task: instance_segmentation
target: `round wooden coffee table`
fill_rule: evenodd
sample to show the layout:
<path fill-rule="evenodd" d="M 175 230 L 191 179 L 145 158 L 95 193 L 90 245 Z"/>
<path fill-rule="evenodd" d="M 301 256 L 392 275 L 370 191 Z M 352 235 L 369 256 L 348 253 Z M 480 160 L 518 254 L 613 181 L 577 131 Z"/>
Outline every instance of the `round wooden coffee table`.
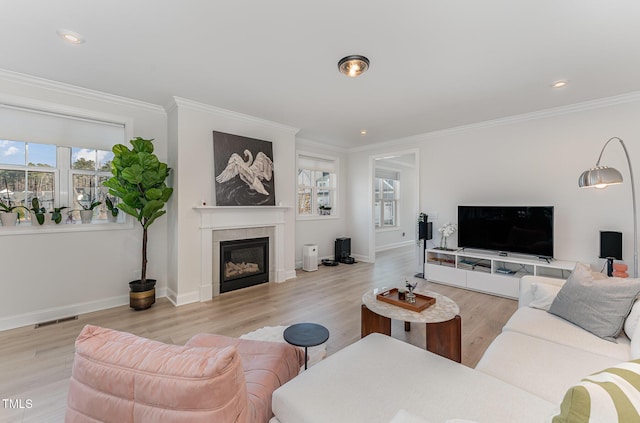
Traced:
<path fill-rule="evenodd" d="M 461 322 L 459 306 L 451 299 L 435 292 L 417 288 L 414 292 L 418 294 L 426 295 L 436 299 L 436 303 L 420 312 L 416 312 L 391 304 L 377 300 L 376 295 L 390 288 L 376 288 L 365 293 L 362 298 L 361 319 L 361 338 L 375 332 L 391 336 L 391 319 L 405 321 L 405 330 L 410 330 L 410 322 L 426 324 L 426 332 L 427 340 L 425 349 L 455 361 L 461 362 Z"/>
<path fill-rule="evenodd" d="M 327 341 L 329 337 L 329 333 L 328 329 L 321 325 L 313 323 L 300 323 L 289 326 L 284 332 L 283 336 L 286 342 L 295 346 L 304 347 L 305 351 L 305 369 L 307 369 L 308 353 L 308 348 L 322 344 Z"/>

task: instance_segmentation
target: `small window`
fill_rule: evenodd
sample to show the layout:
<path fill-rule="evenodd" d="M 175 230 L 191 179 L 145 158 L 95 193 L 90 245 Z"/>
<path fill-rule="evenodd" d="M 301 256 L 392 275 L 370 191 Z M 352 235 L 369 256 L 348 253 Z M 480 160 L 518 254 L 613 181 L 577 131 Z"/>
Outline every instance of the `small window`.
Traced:
<path fill-rule="evenodd" d="M 376 176 L 374 180 L 374 216 L 376 228 L 393 227 L 398 226 L 398 222 L 397 217 L 399 204 L 399 189 L 400 185 L 399 176 L 397 172 L 376 169 Z"/>
<path fill-rule="evenodd" d="M 337 176 L 336 171 L 337 167 L 337 159 L 323 158 L 300 154 L 298 158 L 297 195 L 297 210 L 298 216 L 305 216 L 309 217 L 322 216 L 333 216 L 337 215 Z"/>

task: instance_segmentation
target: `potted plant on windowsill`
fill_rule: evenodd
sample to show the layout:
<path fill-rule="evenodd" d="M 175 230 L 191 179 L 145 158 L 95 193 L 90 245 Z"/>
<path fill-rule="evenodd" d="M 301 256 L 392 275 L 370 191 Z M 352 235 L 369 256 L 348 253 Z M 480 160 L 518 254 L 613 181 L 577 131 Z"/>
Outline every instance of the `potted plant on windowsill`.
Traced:
<path fill-rule="evenodd" d="M 123 200 L 117 205 L 120 210 L 134 217 L 140 224 L 143 230 L 142 239 L 141 278 L 129 283 L 130 289 L 130 307 L 137 311 L 149 308 L 155 301 L 155 279 L 147 279 L 147 253 L 148 229 L 155 220 L 166 213 L 165 206 L 173 192 L 173 188 L 168 187 L 166 183 L 170 170 L 166 164 L 161 162 L 153 152 L 154 148 L 151 140 L 136 137 L 129 142 L 134 146 L 132 150 L 121 144 L 115 145 L 112 150 L 114 155 L 111 165 L 112 177 L 102 184 L 109 188 L 109 194 Z"/>
<path fill-rule="evenodd" d="M 16 210 L 24 207 L 19 205 L 15 206 L 11 205 L 11 201 L 9 201 L 9 204 L 6 204 L 0 200 L 0 220 L 3 227 L 8 227 L 15 226 L 18 221 L 18 213 Z"/>
<path fill-rule="evenodd" d="M 117 222 L 119 211 L 119 209 L 113 204 L 113 200 L 108 195 L 105 199 L 105 204 L 108 210 L 107 217 L 108 221 L 113 223 Z"/>
<path fill-rule="evenodd" d="M 79 211 L 81 218 L 81 222 L 84 224 L 88 224 L 92 222 L 95 207 L 100 206 L 101 202 L 96 200 L 94 196 L 95 192 L 92 178 L 89 182 L 89 201 L 87 202 L 83 199 L 76 200 L 81 207 Z M 84 195 L 80 196 L 84 198 Z"/>
<path fill-rule="evenodd" d="M 51 216 L 51 221 L 55 223 L 56 224 L 60 224 L 62 220 L 62 210 L 69 208 L 65 206 L 61 207 L 54 207 L 54 210 L 50 212 Z"/>
<path fill-rule="evenodd" d="M 14 193 L 9 189 L 9 185 L 5 176 L 3 179 L 5 188 L 1 194 L 6 200 L 6 204 L 0 197 L 0 221 L 3 227 L 15 226 L 18 219 L 18 212 L 15 210 L 25 207 L 13 204 L 11 197 Z"/>
<path fill-rule="evenodd" d="M 37 197 L 33 197 L 31 202 L 32 206 L 30 210 L 31 214 L 31 222 L 32 226 L 36 227 L 41 226 L 51 221 L 51 216 L 47 213 L 45 208 L 41 206 Z"/>
<path fill-rule="evenodd" d="M 79 203 L 82 208 L 79 212 L 81 217 L 81 221 L 84 225 L 92 222 L 95 207 L 99 206 L 102 202 L 96 201 L 92 198 L 89 203 L 85 205 L 86 204 Z"/>

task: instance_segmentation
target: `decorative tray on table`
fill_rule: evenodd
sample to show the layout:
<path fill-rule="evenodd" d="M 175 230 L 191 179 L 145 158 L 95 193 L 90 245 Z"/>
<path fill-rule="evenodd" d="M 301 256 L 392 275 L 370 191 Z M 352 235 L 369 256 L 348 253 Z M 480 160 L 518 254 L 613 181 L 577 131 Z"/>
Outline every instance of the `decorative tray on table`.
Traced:
<path fill-rule="evenodd" d="M 420 312 L 431 306 L 437 302 L 435 298 L 425 295 L 414 293 L 415 297 L 415 303 L 409 303 L 404 300 L 399 299 L 399 292 L 398 288 L 393 288 L 377 294 L 376 299 L 394 305 L 416 312 Z"/>

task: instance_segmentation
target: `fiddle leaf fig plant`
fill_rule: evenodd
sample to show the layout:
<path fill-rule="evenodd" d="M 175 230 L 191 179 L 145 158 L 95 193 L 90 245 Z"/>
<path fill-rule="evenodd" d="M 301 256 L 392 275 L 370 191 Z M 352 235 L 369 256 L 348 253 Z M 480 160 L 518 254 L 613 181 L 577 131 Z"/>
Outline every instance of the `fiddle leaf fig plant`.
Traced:
<path fill-rule="evenodd" d="M 112 148 L 114 155 L 111 165 L 112 177 L 102 184 L 109 188 L 109 194 L 122 200 L 117 207 L 124 212 L 132 216 L 139 222 L 143 229 L 142 252 L 141 283 L 146 283 L 147 249 L 147 232 L 150 225 L 158 218 L 166 213 L 165 206 L 173 192 L 173 188 L 167 186 L 166 181 L 171 171 L 166 164 L 159 161 L 158 157 L 154 153 L 153 139 L 148 140 L 138 137 L 131 140 L 132 149 L 119 143 Z"/>

